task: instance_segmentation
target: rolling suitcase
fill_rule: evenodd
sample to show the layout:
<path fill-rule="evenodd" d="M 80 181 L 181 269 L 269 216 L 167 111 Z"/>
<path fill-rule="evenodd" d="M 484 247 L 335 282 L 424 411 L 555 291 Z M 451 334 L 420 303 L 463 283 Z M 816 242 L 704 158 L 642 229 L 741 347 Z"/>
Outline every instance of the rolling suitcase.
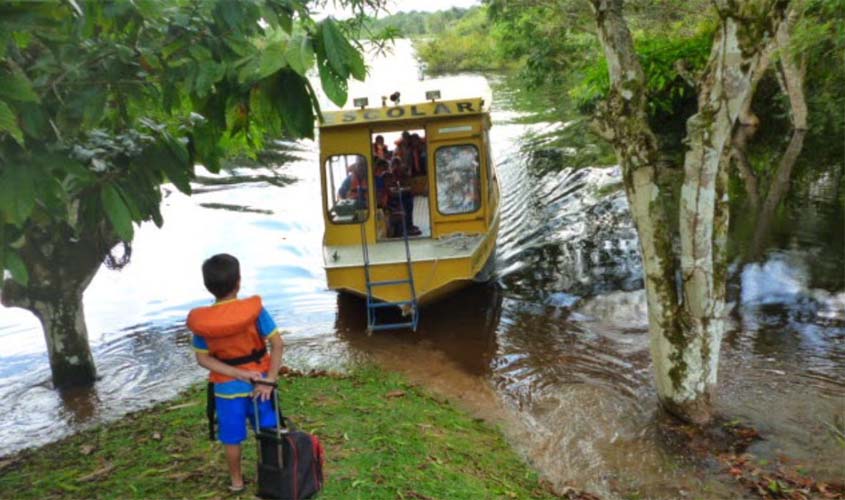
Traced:
<path fill-rule="evenodd" d="M 276 390 L 273 397 L 277 420 L 275 428 L 261 428 L 256 431 L 257 447 L 257 495 L 262 498 L 292 500 L 312 498 L 323 488 L 323 477 L 324 451 L 318 438 L 305 432 L 297 431 L 283 415 Z M 258 421 L 258 401 L 253 399 L 256 418 Z"/>

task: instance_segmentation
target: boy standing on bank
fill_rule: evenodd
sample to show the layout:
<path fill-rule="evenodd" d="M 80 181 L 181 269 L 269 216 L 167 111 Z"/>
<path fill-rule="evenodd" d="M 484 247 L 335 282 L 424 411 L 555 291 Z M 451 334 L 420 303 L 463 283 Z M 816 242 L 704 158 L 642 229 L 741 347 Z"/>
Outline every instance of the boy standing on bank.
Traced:
<path fill-rule="evenodd" d="M 188 315 L 187 324 L 193 334 L 193 345 L 198 363 L 210 371 L 210 381 L 213 385 L 214 404 L 210 411 L 216 409 L 219 425 L 219 439 L 223 445 L 231 478 L 230 491 L 237 492 L 245 490 L 241 467 L 241 444 L 247 436 L 246 420 L 255 428 L 255 418 L 252 398 L 258 398 L 259 427 L 275 427 L 277 418 L 271 398 L 273 386 L 252 384 L 259 379 L 275 385 L 282 358 L 283 342 L 275 323 L 263 306 L 259 296 L 242 299 L 237 298 L 240 287 L 240 272 L 238 259 L 228 254 L 217 254 L 206 260 L 202 266 L 204 284 L 217 300 L 212 306 L 195 308 Z M 265 345 L 268 340 L 271 347 L 269 356 Z M 210 416 L 213 426 L 213 412 Z"/>

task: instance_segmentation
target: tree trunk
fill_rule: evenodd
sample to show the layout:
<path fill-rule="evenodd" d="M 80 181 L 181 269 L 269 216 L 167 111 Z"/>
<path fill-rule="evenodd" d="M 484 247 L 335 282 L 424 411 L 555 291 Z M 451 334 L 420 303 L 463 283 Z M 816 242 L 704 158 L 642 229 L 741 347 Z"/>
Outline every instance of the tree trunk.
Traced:
<path fill-rule="evenodd" d="M 101 229 L 75 235 L 66 227 L 56 227 L 47 233 L 31 230 L 26 233 L 25 244 L 20 253 L 29 270 L 30 278 L 26 287 L 10 280 L 3 282 L 2 297 L 3 305 L 24 308 L 32 312 L 42 324 L 52 373 L 53 383 L 56 388 L 65 388 L 92 385 L 96 379 L 96 369 L 89 344 L 82 303 L 83 293 L 98 270 L 111 245 L 117 244 L 115 238 Z"/>
<path fill-rule="evenodd" d="M 611 88 L 607 101 L 600 106 L 597 115 L 598 130 L 613 146 L 622 169 L 628 202 L 637 230 L 643 264 L 645 288 L 648 308 L 650 345 L 658 395 L 664 407 L 674 412 L 674 386 L 672 374 L 684 344 L 678 313 L 678 296 L 676 284 L 676 261 L 673 251 L 671 227 L 656 178 L 658 152 L 656 139 L 648 124 L 645 81 L 641 66 L 634 50 L 632 38 L 623 17 L 621 0 L 593 0 L 592 4 L 596 17 L 599 37 L 605 52 L 611 81 Z"/>
<path fill-rule="evenodd" d="M 622 168 L 629 204 L 638 232 L 642 255 L 649 312 L 650 343 L 658 395 L 664 408 L 682 419 L 701 424 L 711 420 L 710 393 L 715 384 L 723 329 L 725 282 L 727 271 L 726 245 L 728 224 L 727 171 L 719 167 L 727 164 L 731 134 L 741 109 L 746 108 L 752 93 L 751 77 L 758 64 L 767 33 L 773 33 L 781 19 L 786 2 L 767 7 L 757 2 L 717 2 L 721 22 L 699 97 L 699 112 L 688 120 L 688 151 L 685 157 L 685 174 L 679 218 L 681 238 L 680 276 L 673 248 L 670 227 L 656 178 L 657 145 L 647 120 L 645 80 L 622 11 L 622 0 L 591 0 L 600 39 L 607 61 L 611 85 L 607 101 L 597 111 L 597 124 L 600 132 L 613 145 Z M 682 297 L 676 286 L 680 277 Z"/>
<path fill-rule="evenodd" d="M 797 9 L 792 9 L 787 21 L 780 24 L 777 30 L 775 40 L 780 53 L 779 64 L 782 89 L 789 99 L 792 124 L 795 130 L 806 130 L 808 110 L 803 88 L 806 69 L 806 59 L 797 60 L 791 46 L 790 30 L 797 22 Z"/>
<path fill-rule="evenodd" d="M 54 385 L 58 388 L 63 388 L 90 385 L 96 380 L 96 370 L 88 340 L 88 336 L 83 313 L 82 290 L 62 291 L 53 295 L 50 300 L 32 300 L 30 309 L 41 322 L 45 336 Z"/>
<path fill-rule="evenodd" d="M 681 264 L 683 287 L 682 320 L 686 342 L 682 358 L 677 361 L 673 380 L 676 389 L 672 403 L 678 405 L 678 411 L 694 422 L 703 423 L 710 420 L 710 398 L 717 381 L 720 347 L 724 329 L 726 275 L 724 257 L 729 218 L 726 185 L 726 155 L 737 118 L 753 96 L 753 77 L 765 47 L 765 40 L 749 36 L 764 27 L 771 33 L 778 29 L 784 12 L 757 10 L 751 1 L 739 6 L 730 1 L 720 6 L 721 23 L 714 40 L 708 65 L 699 93 L 698 112 L 687 121 L 687 151 L 684 164 L 685 177 L 681 192 L 680 217 Z"/>

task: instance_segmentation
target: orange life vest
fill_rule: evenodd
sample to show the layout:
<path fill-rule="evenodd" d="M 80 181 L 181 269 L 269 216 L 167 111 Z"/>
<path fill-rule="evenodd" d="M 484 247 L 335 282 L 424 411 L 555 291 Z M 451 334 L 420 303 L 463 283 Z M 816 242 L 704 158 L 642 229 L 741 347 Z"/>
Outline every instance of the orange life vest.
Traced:
<path fill-rule="evenodd" d="M 236 299 L 215 304 L 211 306 L 195 308 L 188 315 L 187 326 L 195 334 L 205 339 L 211 356 L 224 361 L 247 356 L 258 349 L 265 353 L 261 360 L 238 365 L 240 369 L 263 372 L 269 371 L 270 359 L 266 352 L 266 346 L 258 331 L 257 320 L 263 308 L 261 299 L 258 295 L 244 299 Z M 212 371 L 209 378 L 211 382 L 220 383 L 235 379 Z"/>

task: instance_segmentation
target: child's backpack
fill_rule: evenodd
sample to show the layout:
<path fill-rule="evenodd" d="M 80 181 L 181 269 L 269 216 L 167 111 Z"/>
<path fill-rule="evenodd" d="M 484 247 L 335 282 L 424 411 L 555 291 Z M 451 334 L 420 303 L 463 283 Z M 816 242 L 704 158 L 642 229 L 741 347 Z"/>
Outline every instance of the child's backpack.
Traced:
<path fill-rule="evenodd" d="M 257 476 L 257 495 L 263 498 L 293 500 L 313 498 L 323 488 L 323 466 L 325 459 L 324 450 L 318 438 L 305 432 L 297 431 L 283 415 L 274 389 L 273 400 L 277 415 L 277 424 L 275 428 L 262 428 L 255 433 L 258 445 Z M 254 399 L 256 417 L 258 414 L 257 403 Z"/>

